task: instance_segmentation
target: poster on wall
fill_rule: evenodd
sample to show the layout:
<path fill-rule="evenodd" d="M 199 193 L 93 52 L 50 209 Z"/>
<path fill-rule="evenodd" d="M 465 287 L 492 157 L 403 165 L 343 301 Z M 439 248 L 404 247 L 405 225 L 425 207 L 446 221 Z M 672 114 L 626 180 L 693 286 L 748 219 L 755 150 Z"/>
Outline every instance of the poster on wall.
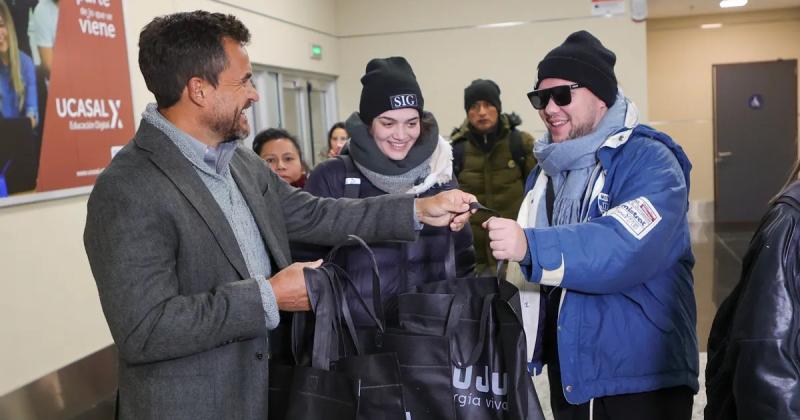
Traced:
<path fill-rule="evenodd" d="M 0 206 L 22 203 L 86 192 L 117 151 L 132 138 L 134 131 L 130 81 L 121 0 L 0 0 Z"/>

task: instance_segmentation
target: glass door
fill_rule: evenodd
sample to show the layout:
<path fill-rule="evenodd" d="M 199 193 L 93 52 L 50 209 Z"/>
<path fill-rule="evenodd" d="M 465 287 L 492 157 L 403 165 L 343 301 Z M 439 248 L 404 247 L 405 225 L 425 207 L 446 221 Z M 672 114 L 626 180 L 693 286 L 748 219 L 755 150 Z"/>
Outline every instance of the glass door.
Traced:
<path fill-rule="evenodd" d="M 328 140 L 327 136 L 330 127 L 336 122 L 335 117 L 335 107 L 333 89 L 333 82 L 329 81 L 310 79 L 307 83 L 307 90 L 310 120 L 310 129 L 311 149 L 314 153 L 308 155 L 308 160 L 314 165 L 327 158 L 328 146 Z"/>
<path fill-rule="evenodd" d="M 282 87 L 282 115 L 281 128 L 296 136 L 301 146 L 305 158 L 308 163 L 310 155 L 309 151 L 312 149 L 310 139 L 309 114 L 308 110 L 309 106 L 306 92 L 307 88 L 305 79 L 297 77 L 283 76 L 281 85 Z"/>
<path fill-rule="evenodd" d="M 307 74 L 302 72 L 286 70 L 278 70 L 256 67 L 254 71 L 254 82 L 261 99 L 248 112 L 248 119 L 251 125 L 251 135 L 244 143 L 251 148 L 253 137 L 259 132 L 269 128 L 280 127 L 298 138 L 304 159 L 309 166 L 314 166 L 325 159 L 328 147 L 327 140 L 327 131 L 337 120 L 335 89 L 335 77 Z"/>

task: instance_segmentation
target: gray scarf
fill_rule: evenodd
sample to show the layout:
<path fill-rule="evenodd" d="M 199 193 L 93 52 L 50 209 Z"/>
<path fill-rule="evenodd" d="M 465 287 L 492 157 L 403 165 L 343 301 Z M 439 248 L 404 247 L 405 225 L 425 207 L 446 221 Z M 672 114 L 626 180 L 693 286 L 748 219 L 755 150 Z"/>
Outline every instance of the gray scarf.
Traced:
<path fill-rule="evenodd" d="M 430 173 L 430 157 L 418 166 L 403 174 L 397 175 L 383 175 L 369 170 L 354 160 L 354 163 L 362 174 L 374 185 L 381 190 L 391 194 L 398 193 L 406 193 L 415 185 L 422 182 Z"/>
<path fill-rule="evenodd" d="M 424 134 L 420 136 L 412 147 L 405 159 L 397 161 L 390 159 L 383 154 L 377 146 L 367 126 L 363 123 L 357 113 L 353 113 L 346 123 L 347 130 L 351 137 L 348 147 L 348 152 L 359 171 L 374 185 L 381 190 L 390 193 L 405 193 L 415 185 L 424 181 L 431 172 L 430 161 L 438 142 L 438 127 L 432 117 L 433 124 L 425 130 Z"/>
<path fill-rule="evenodd" d="M 534 154 L 542 169 L 552 180 L 555 193 L 552 220 L 553 226 L 575 223 L 583 221 L 588 213 L 589 200 L 584 197 L 590 182 L 594 182 L 599 174 L 599 168 L 596 153 L 609 136 L 624 127 L 627 104 L 623 95 L 618 93 L 616 101 L 603 117 L 595 130 L 584 136 L 558 143 L 553 143 L 548 132 L 534 143 Z"/>

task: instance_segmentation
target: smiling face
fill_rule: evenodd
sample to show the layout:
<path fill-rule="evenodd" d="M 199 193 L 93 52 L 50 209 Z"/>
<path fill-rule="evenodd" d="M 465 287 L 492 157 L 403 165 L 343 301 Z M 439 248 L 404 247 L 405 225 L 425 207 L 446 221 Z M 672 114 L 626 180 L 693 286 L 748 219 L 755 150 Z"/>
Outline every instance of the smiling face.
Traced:
<path fill-rule="evenodd" d="M 267 142 L 261 147 L 260 155 L 270 166 L 273 171 L 283 179 L 290 184 L 300 179 L 303 174 L 303 169 L 299 153 L 291 140 L 287 139 L 276 139 Z"/>
<path fill-rule="evenodd" d="M 582 87 L 571 90 L 571 101 L 568 105 L 560 106 L 551 98 L 544 109 L 538 111 L 541 118 L 550 134 L 552 141 L 557 143 L 567 140 L 578 138 L 593 132 L 607 111 L 607 106 L 587 88 Z M 563 85 L 571 85 L 576 82 L 554 78 L 547 78 L 540 82 L 537 89 L 547 89 Z"/>
<path fill-rule="evenodd" d="M 246 51 L 240 43 L 229 38 L 224 38 L 223 43 L 228 65 L 219 75 L 217 87 L 209 90 L 213 96 L 205 122 L 211 130 L 225 141 L 231 141 L 245 138 L 249 135 L 250 129 L 246 115 L 246 109 L 259 99 L 258 93 L 252 83 L 252 68 Z"/>
<path fill-rule="evenodd" d="M 421 128 L 419 111 L 414 108 L 403 108 L 387 111 L 381 114 L 374 119 L 371 126 L 370 131 L 378 147 L 384 155 L 393 160 L 401 160 L 405 158 L 414 144 L 420 136 Z"/>

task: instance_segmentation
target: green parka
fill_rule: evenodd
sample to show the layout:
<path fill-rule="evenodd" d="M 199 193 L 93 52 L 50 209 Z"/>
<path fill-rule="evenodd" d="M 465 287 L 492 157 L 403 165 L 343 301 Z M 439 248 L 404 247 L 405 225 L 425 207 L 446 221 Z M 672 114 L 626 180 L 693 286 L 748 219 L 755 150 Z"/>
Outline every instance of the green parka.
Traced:
<path fill-rule="evenodd" d="M 516 219 L 523 197 L 525 180 L 512 157 L 509 141 L 511 131 L 522 122 L 516 114 L 500 114 L 498 121 L 498 132 L 481 136 L 470 129 L 469 121 L 465 120 L 461 127 L 454 130 L 451 136 L 451 143 L 465 142 L 463 166 L 457 178 L 461 189 L 475 195 L 480 203 L 501 213 L 504 218 Z M 492 258 L 486 231 L 480 226 L 489 216 L 480 213 L 470 218 L 473 235 L 476 260 L 476 273 L 480 273 L 488 268 L 493 272 L 497 262 Z M 524 171 L 526 175 L 532 170 L 536 163 L 532 153 L 534 138 L 528 133 L 521 131 L 522 148 L 525 156 Z M 486 153 L 480 144 L 493 143 Z"/>

